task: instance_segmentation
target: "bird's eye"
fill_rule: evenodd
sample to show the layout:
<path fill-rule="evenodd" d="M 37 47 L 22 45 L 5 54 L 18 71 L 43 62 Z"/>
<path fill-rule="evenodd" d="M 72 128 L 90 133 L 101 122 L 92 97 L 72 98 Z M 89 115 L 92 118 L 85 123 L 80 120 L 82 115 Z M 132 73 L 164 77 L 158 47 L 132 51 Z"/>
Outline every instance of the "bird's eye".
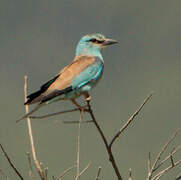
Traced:
<path fill-rule="evenodd" d="M 94 38 L 92 39 L 91 39 L 88 41 L 95 43 L 100 44 L 104 42 L 103 40 L 98 40 Z"/>
<path fill-rule="evenodd" d="M 98 41 L 94 38 L 89 40 L 92 42 L 96 42 Z"/>

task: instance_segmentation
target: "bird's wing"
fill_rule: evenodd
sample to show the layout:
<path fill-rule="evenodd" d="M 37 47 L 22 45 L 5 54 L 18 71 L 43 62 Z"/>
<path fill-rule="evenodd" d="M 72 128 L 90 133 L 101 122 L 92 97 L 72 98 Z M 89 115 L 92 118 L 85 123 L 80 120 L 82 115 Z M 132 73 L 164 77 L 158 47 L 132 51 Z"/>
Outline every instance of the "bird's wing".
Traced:
<path fill-rule="evenodd" d="M 62 94 L 64 94 L 76 88 L 79 88 L 87 83 L 92 80 L 96 79 L 99 75 L 99 71 L 101 71 L 102 63 L 102 61 L 97 57 L 90 56 L 86 56 L 80 55 L 82 56 L 77 56 L 72 63 L 64 68 L 57 76 L 46 83 L 42 86 L 41 86 L 40 90 L 28 96 L 28 101 L 24 104 L 31 104 L 40 101 L 40 102 L 44 102 L 49 100 Z"/>
<path fill-rule="evenodd" d="M 85 68 L 72 80 L 71 84 L 73 89 L 78 89 L 82 87 L 91 82 L 93 82 L 97 80 L 102 74 L 103 70 L 103 62 L 98 58 L 100 57 L 92 57 L 94 58 L 94 62 Z"/>

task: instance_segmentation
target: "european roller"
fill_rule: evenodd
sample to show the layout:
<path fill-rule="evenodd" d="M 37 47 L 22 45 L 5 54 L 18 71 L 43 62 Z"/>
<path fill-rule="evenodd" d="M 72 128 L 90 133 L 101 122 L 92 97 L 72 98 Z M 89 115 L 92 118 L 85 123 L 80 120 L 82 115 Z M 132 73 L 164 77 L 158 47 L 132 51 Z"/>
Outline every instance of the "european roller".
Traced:
<path fill-rule="evenodd" d="M 31 111 L 27 114 L 20 118 L 17 122 L 27 117 L 36 111 L 41 107 L 50 103 L 60 100 L 70 100 L 75 105 L 82 110 L 83 107 L 79 105 L 76 101 L 77 97 L 84 96 L 87 101 L 90 101 L 91 97 L 89 93 L 92 88 L 96 86 L 103 74 L 104 66 L 104 61 L 101 52 L 102 49 L 110 45 L 117 43 L 117 41 L 112 39 L 107 38 L 101 34 L 95 33 L 97 34 L 92 34 L 83 36 L 78 43 L 76 48 L 76 52 L 75 57 L 71 64 L 65 67 L 53 78 L 41 86 L 39 90 L 27 96 L 27 101 L 23 104 L 28 105 L 38 103 L 38 105 Z"/>

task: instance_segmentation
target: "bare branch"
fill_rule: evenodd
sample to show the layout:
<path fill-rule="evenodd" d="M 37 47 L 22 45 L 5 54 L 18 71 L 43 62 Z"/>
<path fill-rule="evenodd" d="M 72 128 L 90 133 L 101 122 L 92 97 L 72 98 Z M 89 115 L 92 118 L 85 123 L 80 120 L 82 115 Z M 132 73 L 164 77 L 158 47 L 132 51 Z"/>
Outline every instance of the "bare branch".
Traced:
<path fill-rule="evenodd" d="M 77 166 L 75 165 L 72 166 L 68 168 L 69 169 L 64 170 L 58 178 L 58 180 L 62 180 L 62 177 L 75 167 Z"/>
<path fill-rule="evenodd" d="M 34 163 L 36 167 L 41 179 L 44 180 L 45 180 L 43 173 L 43 172 L 39 163 L 37 159 L 35 148 L 34 143 L 32 130 L 30 118 L 28 117 L 27 117 L 28 133 L 29 133 L 30 143 L 32 151 L 33 159 L 34 159 Z M 27 97 L 26 99 L 27 95 L 27 82 L 28 78 L 26 75 L 24 78 L 25 83 L 24 86 L 24 91 L 25 103 L 27 99 Z M 28 105 L 25 105 L 25 110 L 27 114 L 29 112 L 29 108 Z"/>
<path fill-rule="evenodd" d="M 96 174 L 95 180 L 98 180 L 100 175 L 101 170 L 101 166 L 99 166 L 98 169 L 97 176 Z"/>
<path fill-rule="evenodd" d="M 174 167 L 172 163 L 171 165 L 160 172 L 155 176 L 151 179 L 156 180 L 158 180 L 167 172 L 173 168 L 177 166 L 181 163 L 181 159 L 179 160 L 178 161 L 174 163 Z"/>
<path fill-rule="evenodd" d="M 170 156 L 172 167 L 176 166 L 174 164 L 174 162 L 173 157 L 171 153 Z"/>
<path fill-rule="evenodd" d="M 148 101 L 152 96 L 153 95 L 153 91 L 144 101 L 141 105 L 136 111 L 128 120 L 124 126 L 120 129 L 112 139 L 109 145 L 109 148 L 111 148 L 116 139 L 120 136 L 121 132 L 122 134 L 123 132 L 130 124 L 139 113 L 142 109 L 143 107 Z"/>
<path fill-rule="evenodd" d="M 97 121 L 96 120 L 95 116 L 94 115 L 89 101 L 87 101 L 87 104 L 90 116 L 91 116 L 94 123 L 104 143 L 108 154 L 109 155 L 109 159 L 115 172 L 117 176 L 118 180 L 123 180 L 123 179 L 120 173 L 117 165 L 114 158 L 111 148 L 110 149 L 106 138 L 104 134 Z"/>
<path fill-rule="evenodd" d="M 91 162 L 89 162 L 85 168 L 79 173 L 79 177 L 88 169 L 91 164 Z"/>
<path fill-rule="evenodd" d="M 161 150 L 158 154 L 154 162 L 152 167 L 151 172 L 154 172 L 155 170 L 155 168 L 157 164 L 161 157 L 161 156 L 166 150 L 170 143 L 174 140 L 177 135 L 179 130 L 176 130 L 172 136 L 168 141 L 169 142 L 166 142 L 164 146 L 163 146 Z"/>
<path fill-rule="evenodd" d="M 171 153 L 164 159 L 154 168 L 156 169 L 153 169 L 153 172 L 157 170 L 159 168 L 170 158 L 170 154 L 172 155 L 173 156 L 177 151 L 181 149 L 181 145 L 176 148 L 173 148 L 175 149 L 171 151 Z"/>
<path fill-rule="evenodd" d="M 5 156 L 8 161 L 10 165 L 18 176 L 21 180 L 24 180 L 22 176 L 18 170 L 16 168 L 10 159 L 8 155 L 2 145 L 1 143 L 0 146 L 0 147 Z"/>
<path fill-rule="evenodd" d="M 161 178 L 159 177 L 162 177 L 166 172 L 175 167 L 179 164 L 180 164 L 181 159 L 175 163 L 173 159 L 173 155 L 181 148 L 181 146 L 177 146 L 179 147 L 173 149 L 166 158 L 165 158 L 159 163 L 158 163 L 161 158 L 162 154 L 166 151 L 171 142 L 174 140 L 178 133 L 178 130 L 176 130 L 173 134 L 171 138 L 166 142 L 159 153 L 158 153 L 152 166 L 150 170 L 150 167 L 151 165 L 149 165 L 148 175 L 146 179 L 149 180 L 157 180 Z M 158 173 L 152 178 L 153 175 L 155 171 L 159 169 L 169 158 L 171 161 L 171 166 L 168 167 Z M 151 160 L 150 159 L 150 164 L 151 164 Z"/>
<path fill-rule="evenodd" d="M 151 153 L 149 151 L 148 160 L 148 175 L 150 178 L 151 172 Z"/>
<path fill-rule="evenodd" d="M 80 109 L 78 108 L 74 108 L 74 109 L 62 111 L 58 112 L 45 115 L 41 116 L 30 116 L 31 119 L 41 119 L 50 117 L 62 114 L 71 112 L 80 111 Z"/>
<path fill-rule="evenodd" d="M 109 156 L 109 159 L 115 172 L 117 176 L 118 180 L 123 180 L 123 179 L 120 173 L 117 165 L 114 158 L 112 151 L 112 145 L 114 142 L 120 135 L 128 126 L 134 119 L 138 114 L 149 99 L 152 97 L 153 93 L 151 93 L 144 101 L 142 104 L 134 114 L 129 118 L 127 122 L 118 132 L 113 138 L 114 139 L 112 139 L 110 144 L 108 144 L 108 142 L 104 134 L 97 121 L 96 120 L 95 116 L 94 115 L 89 101 L 87 101 L 88 111 L 99 133 L 100 134 L 106 148 L 107 152 Z"/>
<path fill-rule="evenodd" d="M 92 110 L 91 107 L 90 103 L 88 100 L 87 102 L 89 110 L 89 114 L 91 115 L 92 119 L 92 120 L 94 123 L 97 129 L 100 134 L 107 149 L 108 151 L 109 148 L 107 140 L 102 130 L 96 120 Z"/>

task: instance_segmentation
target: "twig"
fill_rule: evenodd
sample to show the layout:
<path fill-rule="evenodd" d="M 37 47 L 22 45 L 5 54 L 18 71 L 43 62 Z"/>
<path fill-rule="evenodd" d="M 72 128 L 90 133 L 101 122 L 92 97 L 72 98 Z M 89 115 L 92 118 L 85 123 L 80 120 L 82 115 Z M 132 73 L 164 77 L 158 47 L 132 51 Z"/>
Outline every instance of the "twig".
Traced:
<path fill-rule="evenodd" d="M 88 169 L 91 164 L 91 162 L 89 162 L 85 168 L 79 173 L 79 177 Z"/>
<path fill-rule="evenodd" d="M 31 119 L 39 119 L 48 118 L 49 117 L 58 115 L 71 112 L 80 111 L 80 109 L 79 108 L 75 108 L 73 109 L 67 110 L 54 113 L 41 116 L 30 116 Z"/>
<path fill-rule="evenodd" d="M 172 166 L 173 168 L 175 166 L 172 154 L 170 154 L 170 158 Z"/>
<path fill-rule="evenodd" d="M 1 149 L 4 154 L 10 165 L 18 176 L 21 180 L 24 180 L 22 176 L 18 170 L 16 168 L 10 159 L 4 148 L 3 147 L 1 143 L 0 145 Z"/>
<path fill-rule="evenodd" d="M 155 172 L 154 171 L 154 170 L 157 164 L 161 157 L 161 156 L 165 151 L 169 145 L 175 138 L 177 135 L 179 130 L 176 130 L 168 142 L 167 141 L 161 150 L 158 154 L 156 158 L 154 163 L 153 164 L 151 171 Z"/>
<path fill-rule="evenodd" d="M 69 169 L 64 170 L 58 178 L 58 180 L 62 180 L 62 177 L 75 167 L 77 166 L 75 165 L 72 166 L 68 168 Z"/>
<path fill-rule="evenodd" d="M 149 151 L 148 160 L 148 174 L 150 177 L 151 173 L 151 153 Z"/>
<path fill-rule="evenodd" d="M 76 164 L 77 170 L 77 174 L 75 180 L 78 180 L 80 175 L 80 130 L 82 118 L 82 111 L 80 111 L 80 117 L 78 126 L 78 130 L 77 143 L 77 160 Z"/>
<path fill-rule="evenodd" d="M 153 172 L 157 170 L 159 168 L 170 158 L 170 154 L 172 155 L 173 156 L 180 148 L 181 150 L 181 145 L 176 148 L 173 148 L 175 149 L 171 151 L 171 153 L 164 159 L 154 168 L 156 169 L 153 169 Z"/>
<path fill-rule="evenodd" d="M 181 146 L 177 146 L 179 147 L 173 149 L 166 158 L 165 158 L 159 163 L 158 163 L 161 158 L 162 154 L 164 153 L 172 141 L 174 140 L 178 133 L 178 130 L 176 130 L 173 134 L 171 138 L 165 143 L 161 150 L 157 155 L 153 164 L 152 167 L 151 166 L 152 165 L 148 165 L 150 166 L 148 172 L 148 176 L 147 176 L 146 180 L 157 180 L 161 178 L 159 177 L 162 177 L 165 173 L 179 164 L 180 164 L 181 159 L 175 163 L 173 160 L 173 156 L 181 147 Z M 154 172 L 160 168 L 169 158 L 171 161 L 171 166 L 168 167 L 158 173 L 153 177 Z M 150 164 L 151 164 L 151 160 L 150 160 Z M 149 158 L 150 159 L 150 156 Z M 151 170 L 150 168 L 151 167 Z"/>
<path fill-rule="evenodd" d="M 143 107 L 150 98 L 152 97 L 153 93 L 151 93 L 144 101 L 142 104 L 134 114 L 129 118 L 127 122 L 116 134 L 112 139 L 109 145 L 107 141 L 107 140 L 104 134 L 97 121 L 96 120 L 96 119 L 91 108 L 90 102 L 88 100 L 87 103 L 88 109 L 93 121 L 98 131 L 99 132 L 104 143 L 108 154 L 109 155 L 109 159 L 115 172 L 117 176 L 118 180 L 123 180 L 123 179 L 120 173 L 117 165 L 114 158 L 112 151 L 112 146 L 114 142 L 120 135 L 129 125 L 134 119 L 142 109 Z"/>
<path fill-rule="evenodd" d="M 29 169 L 29 175 L 32 180 L 34 179 L 34 176 L 32 166 L 30 155 L 30 153 L 28 151 L 27 154 L 29 166 L 30 171 Z"/>
<path fill-rule="evenodd" d="M 92 120 L 94 123 L 97 129 L 100 134 L 107 149 L 108 151 L 109 148 L 107 140 L 102 130 L 96 120 L 94 115 L 89 101 L 87 101 L 87 103 L 89 110 L 89 114 L 91 115 L 92 119 Z"/>
<path fill-rule="evenodd" d="M 7 176 L 0 167 L 0 172 L 3 177 L 7 180 L 9 180 Z"/>
<path fill-rule="evenodd" d="M 98 171 L 96 176 L 95 179 L 96 180 L 98 180 L 100 175 L 101 169 L 101 165 L 99 168 L 98 166 Z"/>
<path fill-rule="evenodd" d="M 156 180 L 158 180 L 167 172 L 173 168 L 177 166 L 181 163 L 181 159 L 179 160 L 178 161 L 174 163 L 174 167 L 171 163 L 171 165 L 160 172 L 155 176 L 151 179 Z"/>
<path fill-rule="evenodd" d="M 111 148 L 114 142 L 120 135 L 129 125 L 139 113 L 142 109 L 143 107 L 148 101 L 152 96 L 153 95 L 153 91 L 144 101 L 141 105 L 136 111 L 128 120 L 124 126 L 120 129 L 112 139 L 109 145 L 109 148 Z"/>
<path fill-rule="evenodd" d="M 36 167 L 41 179 L 44 180 L 45 180 L 43 173 L 43 172 L 39 163 L 37 159 L 35 148 L 34 143 L 32 130 L 31 126 L 31 122 L 29 117 L 27 117 L 28 133 L 29 133 L 30 143 L 32 151 L 32 152 L 34 163 Z M 25 102 L 27 99 L 27 82 L 28 78 L 26 75 L 24 78 L 25 83 L 24 86 L 24 92 Z M 25 110 L 27 114 L 29 112 L 29 108 L 28 105 L 25 105 Z"/>
<path fill-rule="evenodd" d="M 168 156 L 162 161 L 161 162 L 159 165 L 158 162 L 160 160 L 161 156 L 166 150 L 169 145 L 175 138 L 178 133 L 178 130 L 176 130 L 172 136 L 165 144 L 162 148 L 160 152 L 158 154 L 152 166 L 150 171 L 148 173 L 147 180 L 152 180 L 153 173 L 168 159 L 170 158 L 170 155 Z M 174 151 L 171 153 L 173 156 L 173 152 L 176 153 L 176 151 Z M 177 149 L 178 151 L 178 148 Z"/>

